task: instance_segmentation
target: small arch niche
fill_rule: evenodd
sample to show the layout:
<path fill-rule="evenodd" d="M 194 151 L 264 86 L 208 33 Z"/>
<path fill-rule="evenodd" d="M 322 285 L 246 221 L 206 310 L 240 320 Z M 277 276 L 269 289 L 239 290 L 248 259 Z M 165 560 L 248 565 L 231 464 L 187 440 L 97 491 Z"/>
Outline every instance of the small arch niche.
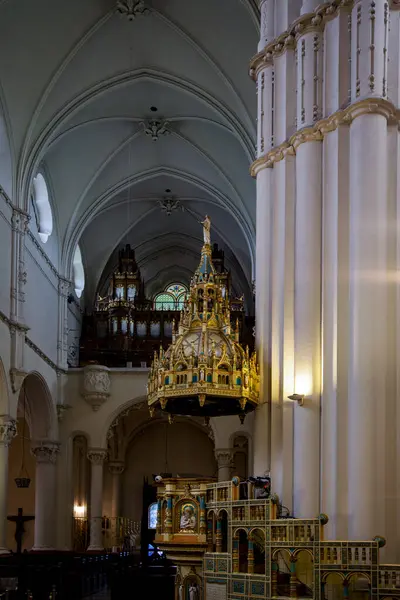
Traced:
<path fill-rule="evenodd" d="M 49 198 L 48 188 L 44 177 L 42 173 L 38 173 L 33 180 L 32 198 L 34 207 L 39 237 L 42 243 L 46 243 L 53 230 L 53 218 Z"/>
<path fill-rule="evenodd" d="M 85 286 L 85 278 L 81 252 L 78 244 L 75 250 L 73 261 L 73 276 L 75 294 L 80 299 Z"/>

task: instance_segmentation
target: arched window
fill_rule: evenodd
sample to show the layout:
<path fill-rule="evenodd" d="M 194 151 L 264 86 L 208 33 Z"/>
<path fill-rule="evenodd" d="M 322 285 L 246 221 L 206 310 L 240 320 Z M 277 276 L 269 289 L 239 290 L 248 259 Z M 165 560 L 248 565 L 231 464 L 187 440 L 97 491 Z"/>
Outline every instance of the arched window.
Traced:
<path fill-rule="evenodd" d="M 81 252 L 78 244 L 75 250 L 73 261 L 73 279 L 75 292 L 77 297 L 80 298 L 84 289 L 85 283 L 84 267 L 83 266 Z"/>
<path fill-rule="evenodd" d="M 183 285 L 178 283 L 174 283 L 166 287 L 164 291 L 156 295 L 154 299 L 154 310 L 183 310 L 184 302 L 187 297 L 188 293 L 187 287 Z"/>
<path fill-rule="evenodd" d="M 46 243 L 53 230 L 53 220 L 51 206 L 50 206 L 48 190 L 46 182 L 42 174 L 39 172 L 33 180 L 33 202 L 39 237 L 43 243 Z"/>
<path fill-rule="evenodd" d="M 149 506 L 148 511 L 148 528 L 151 529 L 156 529 L 157 525 L 157 519 L 158 505 L 156 501 Z"/>

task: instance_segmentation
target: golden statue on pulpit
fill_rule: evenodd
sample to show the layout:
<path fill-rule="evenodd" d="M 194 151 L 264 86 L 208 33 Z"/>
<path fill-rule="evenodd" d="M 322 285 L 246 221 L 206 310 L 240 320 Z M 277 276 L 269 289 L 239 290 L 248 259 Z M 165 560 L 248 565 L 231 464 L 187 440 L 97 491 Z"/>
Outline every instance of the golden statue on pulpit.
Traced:
<path fill-rule="evenodd" d="M 211 243 L 211 221 L 208 215 L 206 215 L 205 219 L 202 223 L 203 227 L 203 232 L 204 244 L 210 245 Z"/>

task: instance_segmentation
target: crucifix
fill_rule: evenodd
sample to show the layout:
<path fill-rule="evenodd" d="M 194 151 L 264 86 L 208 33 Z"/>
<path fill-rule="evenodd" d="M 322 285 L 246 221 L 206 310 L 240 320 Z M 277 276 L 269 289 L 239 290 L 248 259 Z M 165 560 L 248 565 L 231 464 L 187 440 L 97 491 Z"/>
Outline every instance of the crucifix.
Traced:
<path fill-rule="evenodd" d="M 18 514 L 9 516 L 7 518 L 8 521 L 15 522 L 16 528 L 14 537 L 17 543 L 17 554 L 21 554 L 22 550 L 22 539 L 25 532 L 25 528 L 24 526 L 25 522 L 30 521 L 35 519 L 35 516 L 23 516 L 23 509 L 18 507 Z"/>

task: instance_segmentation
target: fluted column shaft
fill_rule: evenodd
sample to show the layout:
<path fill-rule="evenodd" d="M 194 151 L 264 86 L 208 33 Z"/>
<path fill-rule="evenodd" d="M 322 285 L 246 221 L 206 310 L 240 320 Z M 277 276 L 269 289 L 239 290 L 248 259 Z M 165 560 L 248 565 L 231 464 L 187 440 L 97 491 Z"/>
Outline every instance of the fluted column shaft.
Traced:
<path fill-rule="evenodd" d="M 103 494 L 103 464 L 107 456 L 107 450 L 100 448 L 93 448 L 88 450 L 88 458 L 91 463 L 91 486 L 90 509 L 90 544 L 87 551 L 102 551 L 104 548 L 102 538 L 102 516 Z"/>
<path fill-rule="evenodd" d="M 368 539 L 382 531 L 385 536 L 385 511 L 384 500 L 386 493 L 386 435 L 391 424 L 385 421 L 389 399 L 394 391 L 392 387 L 393 371 L 390 365 L 391 346 L 389 342 L 391 317 L 388 303 L 390 288 L 387 274 L 388 266 L 388 252 L 393 234 L 388 220 L 388 141 L 387 120 L 384 108 L 378 104 L 364 110 L 362 105 L 354 114 L 350 129 L 349 295 L 348 416 L 348 470 L 349 536 L 353 539 Z M 382 0 L 357 0 L 352 11 L 351 85 L 352 102 L 370 97 L 386 98 L 387 88 L 388 3 Z"/>
<path fill-rule="evenodd" d="M 271 297 L 270 283 L 271 273 L 271 260 L 272 188 L 273 170 L 268 168 L 259 170 L 257 177 L 257 227 L 256 250 L 256 343 L 260 364 L 260 404 L 256 411 L 254 423 L 254 471 L 262 476 L 270 467 L 270 422 L 269 418 L 270 406 L 270 359 L 271 337 L 270 313 Z M 258 157 L 262 156 L 271 149 L 274 143 L 273 128 L 274 88 L 274 74 L 272 64 L 267 64 L 257 73 L 258 117 Z"/>
<path fill-rule="evenodd" d="M 379 486 L 379 478 L 384 477 L 383 466 L 385 462 L 380 450 L 385 443 L 383 419 L 385 411 L 387 375 L 386 371 L 388 319 L 387 314 L 387 299 L 388 283 L 386 274 L 387 202 L 387 122 L 382 114 L 363 114 L 354 120 L 350 128 L 350 152 L 351 160 L 350 179 L 349 268 L 350 272 L 349 307 L 349 354 L 348 405 L 349 423 L 348 453 L 349 461 L 348 481 L 349 497 L 349 534 L 351 539 L 369 539 L 382 530 L 379 522 L 382 512 L 381 500 L 384 496 L 384 480 Z"/>
<path fill-rule="evenodd" d="M 295 405 L 294 426 L 294 511 L 296 517 L 310 517 L 319 513 L 320 418 L 321 366 L 321 227 L 322 205 L 322 144 L 318 137 L 306 131 L 296 152 L 295 256 L 294 329 L 295 363 L 294 392 L 306 396 L 303 407 Z M 297 125 L 299 129 L 312 125 L 318 119 L 321 112 L 321 73 L 322 55 L 321 32 L 316 28 L 307 32 L 297 41 Z"/>
<path fill-rule="evenodd" d="M 271 250 L 271 424 L 271 469 L 274 490 L 281 498 L 285 498 L 286 505 L 291 507 L 293 472 L 293 405 L 285 400 L 287 395 L 292 393 L 293 384 L 287 390 L 287 380 L 293 382 L 294 374 L 293 317 L 294 287 L 293 283 L 294 271 L 294 210 L 295 188 L 295 158 L 292 151 L 283 155 L 282 159 L 274 164 L 273 175 Z M 282 144 L 295 129 L 295 71 L 294 48 L 286 46 L 286 51 L 275 59 L 275 134 L 276 144 Z"/>
<path fill-rule="evenodd" d="M 5 554 L 10 553 L 6 546 L 7 530 L 7 511 L 8 489 L 8 462 L 9 446 L 17 432 L 17 426 L 16 421 L 7 415 L 2 415 L 0 418 L 0 554 Z"/>
<path fill-rule="evenodd" d="M 294 506 L 295 516 L 299 518 L 318 514 L 319 506 L 319 442 L 321 343 L 320 321 L 321 317 L 320 297 L 321 293 L 320 261 L 321 255 L 321 141 L 308 141 L 297 148 L 296 167 L 297 174 L 296 187 L 295 260 L 295 380 L 294 391 L 299 394 L 305 394 L 304 406 L 295 406 L 294 428 Z"/>
<path fill-rule="evenodd" d="M 34 543 L 33 550 L 38 551 L 46 551 L 54 549 L 56 538 L 57 525 L 56 506 L 56 460 L 60 450 L 60 444 L 57 442 L 50 442 L 46 440 L 41 442 L 33 442 L 31 450 L 36 459 L 35 506 L 34 537 Z"/>

